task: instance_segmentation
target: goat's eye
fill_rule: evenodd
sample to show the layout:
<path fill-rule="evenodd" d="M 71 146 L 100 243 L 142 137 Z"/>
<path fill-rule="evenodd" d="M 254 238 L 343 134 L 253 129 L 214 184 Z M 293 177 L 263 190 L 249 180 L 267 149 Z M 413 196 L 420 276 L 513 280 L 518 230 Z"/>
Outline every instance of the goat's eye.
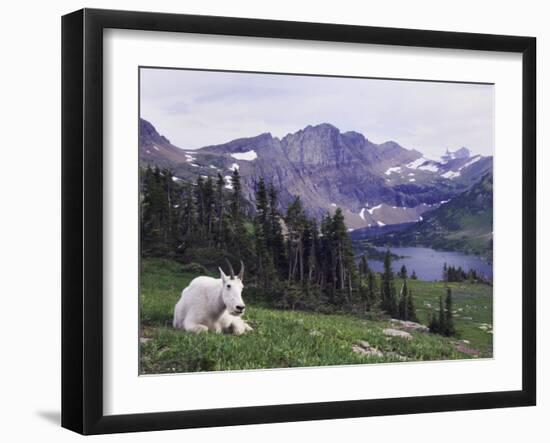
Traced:
<path fill-rule="evenodd" d="M 228 283 L 227 288 L 230 289 L 231 287 L 230 283 L 229 285 Z"/>

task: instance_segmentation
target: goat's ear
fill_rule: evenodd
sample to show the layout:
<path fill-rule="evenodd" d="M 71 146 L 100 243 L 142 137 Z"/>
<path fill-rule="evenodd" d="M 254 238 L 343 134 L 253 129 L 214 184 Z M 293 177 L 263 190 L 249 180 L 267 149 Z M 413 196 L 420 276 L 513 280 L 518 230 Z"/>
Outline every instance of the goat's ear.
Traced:
<path fill-rule="evenodd" d="M 228 276 L 224 274 L 223 270 L 219 266 L 220 275 L 223 282 L 227 281 L 228 277 Z"/>

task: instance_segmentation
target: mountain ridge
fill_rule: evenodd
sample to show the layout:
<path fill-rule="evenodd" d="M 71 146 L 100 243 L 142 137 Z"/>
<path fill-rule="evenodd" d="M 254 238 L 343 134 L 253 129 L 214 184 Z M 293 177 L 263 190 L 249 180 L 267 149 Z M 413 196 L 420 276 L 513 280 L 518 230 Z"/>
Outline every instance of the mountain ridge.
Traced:
<path fill-rule="evenodd" d="M 151 123 L 140 118 L 140 161 L 142 165 L 153 164 L 171 168 L 178 179 L 193 182 L 199 175 L 216 177 L 219 173 L 228 182 L 233 169 L 238 168 L 243 186 L 244 197 L 253 205 L 256 183 L 259 176 L 272 183 L 279 190 L 281 210 L 285 209 L 296 195 L 300 196 L 307 212 L 311 215 L 320 217 L 338 207 L 342 207 L 349 229 L 419 221 L 424 213 L 438 207 L 441 203 L 463 192 L 475 183 L 483 173 L 492 170 L 492 157 L 472 156 L 455 158 L 440 162 L 425 158 L 420 151 L 403 147 L 393 140 L 376 145 L 362 134 L 354 131 L 342 132 L 330 123 L 311 125 L 279 139 L 268 132 L 194 150 L 181 149 L 171 144 L 167 138 L 159 134 Z"/>

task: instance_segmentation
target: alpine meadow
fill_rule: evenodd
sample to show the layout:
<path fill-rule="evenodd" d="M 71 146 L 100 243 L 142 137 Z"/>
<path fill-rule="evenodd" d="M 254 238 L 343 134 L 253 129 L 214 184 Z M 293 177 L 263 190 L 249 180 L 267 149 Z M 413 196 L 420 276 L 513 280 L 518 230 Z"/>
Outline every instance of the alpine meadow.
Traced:
<path fill-rule="evenodd" d="M 153 374 L 387 363 L 489 358 L 493 357 L 493 85 L 152 68 L 140 68 L 139 165 L 140 243 L 140 374 Z"/>

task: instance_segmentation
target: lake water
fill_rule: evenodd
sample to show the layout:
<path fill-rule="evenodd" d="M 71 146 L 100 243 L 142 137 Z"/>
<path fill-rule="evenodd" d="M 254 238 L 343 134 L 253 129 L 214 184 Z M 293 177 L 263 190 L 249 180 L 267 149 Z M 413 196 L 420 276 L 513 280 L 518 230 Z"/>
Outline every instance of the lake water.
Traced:
<path fill-rule="evenodd" d="M 392 267 L 394 272 L 398 272 L 403 264 L 406 266 L 409 277 L 415 269 L 418 279 L 431 281 L 436 280 L 441 280 L 444 262 L 449 266 L 461 267 L 465 270 L 474 269 L 479 273 L 488 278 L 492 278 L 493 274 L 492 268 L 492 264 L 488 263 L 477 256 L 463 254 L 459 252 L 439 251 L 428 248 L 418 247 L 391 247 L 391 252 L 404 258 L 392 261 Z M 383 262 L 373 260 L 369 260 L 369 265 L 375 272 L 383 272 Z M 385 251 L 385 247 L 377 247 L 378 250 Z"/>

